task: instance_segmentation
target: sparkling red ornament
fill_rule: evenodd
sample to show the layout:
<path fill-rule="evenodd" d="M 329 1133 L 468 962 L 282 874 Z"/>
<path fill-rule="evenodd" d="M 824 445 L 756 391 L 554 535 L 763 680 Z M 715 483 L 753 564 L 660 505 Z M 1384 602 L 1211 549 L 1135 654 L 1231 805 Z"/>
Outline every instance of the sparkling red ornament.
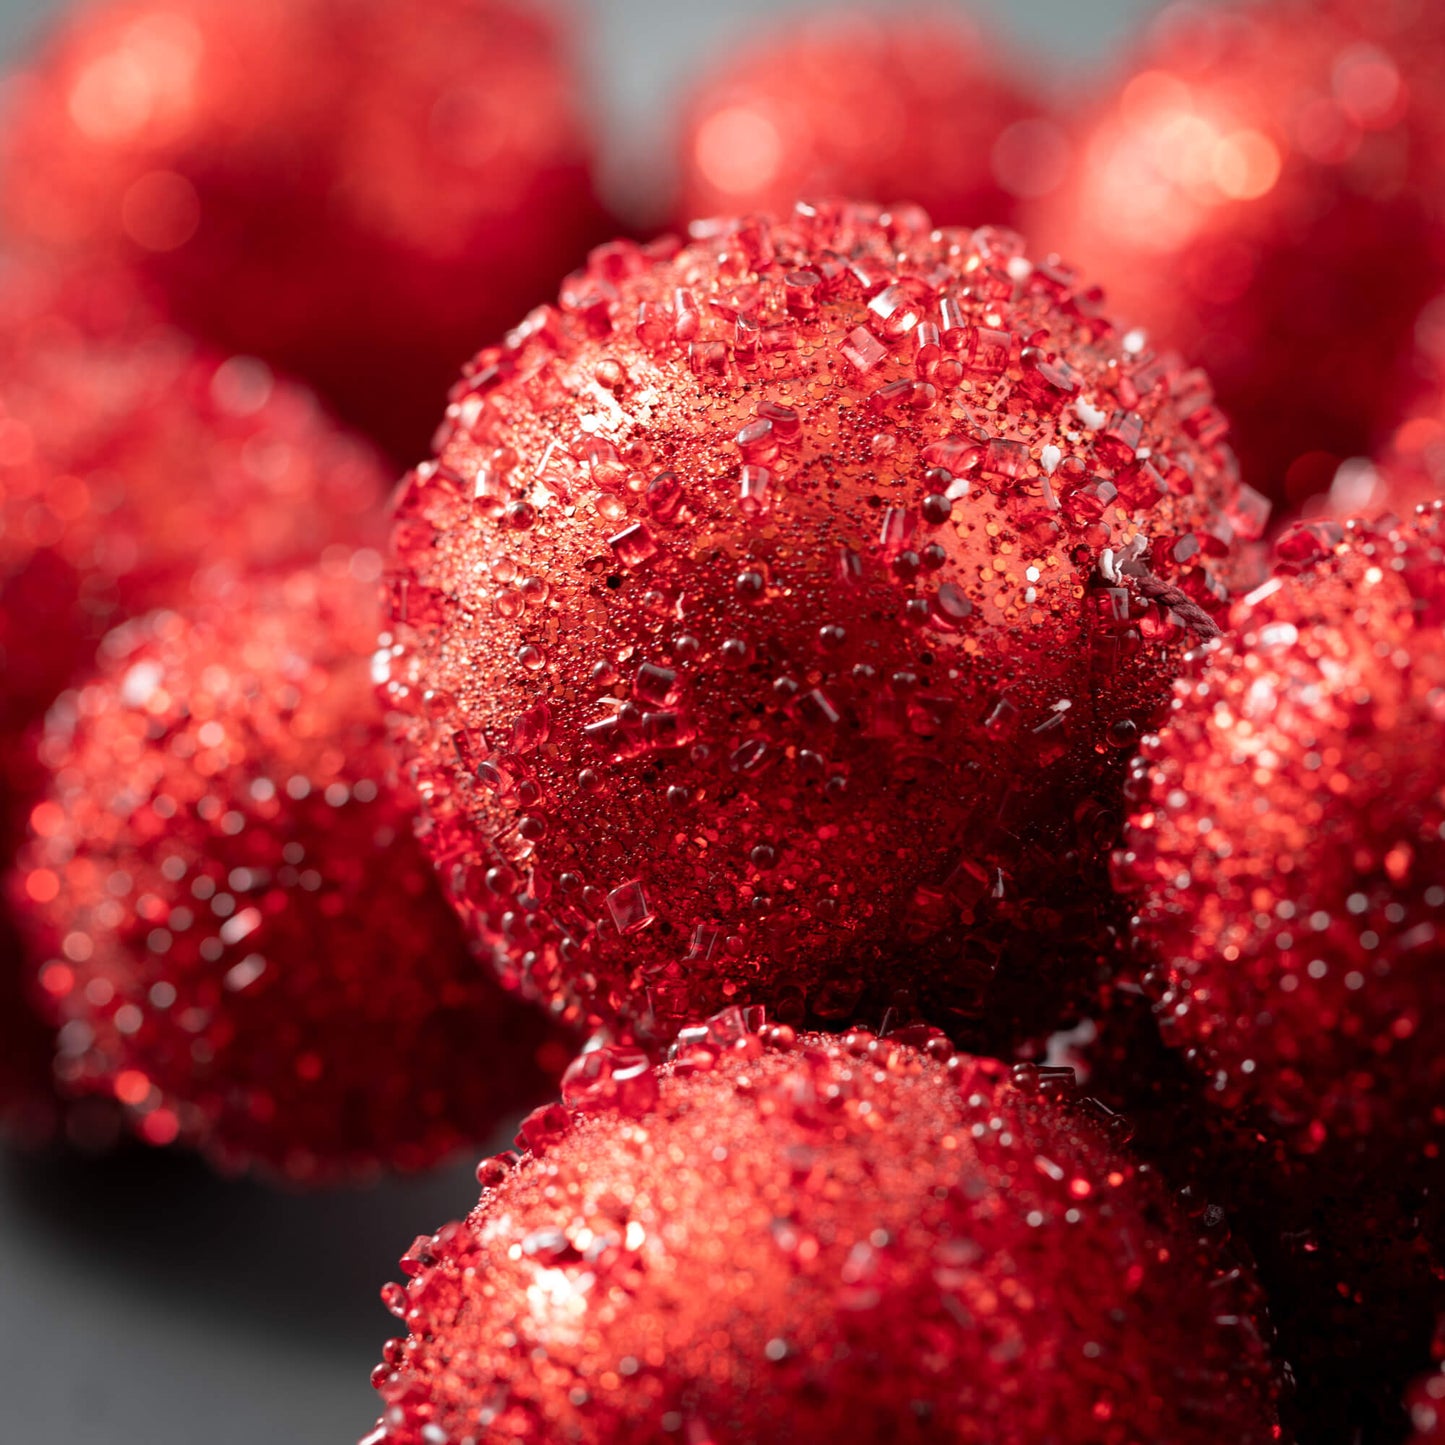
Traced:
<path fill-rule="evenodd" d="M 3 141 L 4 215 L 15 241 L 133 264 L 154 282 L 177 318 L 223 348 L 251 352 L 310 379 L 352 420 L 409 460 L 421 453 L 443 391 L 461 362 L 580 257 L 600 222 L 588 175 L 590 156 L 578 77 L 567 62 L 560 18 L 527 0 L 245 0 L 113 0 L 65 22 L 11 90 Z"/>
<path fill-rule="evenodd" d="M 1025 222 L 1036 241 L 1060 247 L 1108 287 L 1120 312 L 1205 365 L 1232 420 L 1246 480 L 1294 506 L 1327 487 L 1338 461 L 1368 452 L 1401 408 L 1401 366 L 1417 311 L 1445 276 L 1445 211 L 1439 179 L 1445 166 L 1445 25 L 1431 0 L 1284 0 L 1280 3 L 1173 4 L 1156 19 L 1128 74 L 1080 130 L 1070 180 Z"/>
<path fill-rule="evenodd" d="M 1253 1281 L 1213 1233 L 1177 1215 L 1155 1175 L 1118 1152 L 1101 1117 L 1055 1096 L 1069 1074 L 957 1055 L 935 1029 L 910 1029 L 905 1040 L 858 1031 L 834 1038 L 767 1024 L 754 1033 L 738 1008 L 682 1032 L 669 1063 L 652 1072 L 625 1047 L 581 1059 L 564 1081 L 563 1100 L 524 1120 L 516 1154 L 482 1164 L 482 1199 L 466 1220 L 416 1240 L 382 1297 L 410 1334 L 388 1343 L 374 1377 L 385 1407 L 368 1445 L 420 1445 L 433 1440 L 700 1441 L 767 1445 L 790 1440 L 1057 1442 L 1264 1442 L 1276 1439 L 1270 1367 Z"/>
<path fill-rule="evenodd" d="M 124 625 L 104 641 L 98 677 L 64 696 L 51 711 L 40 753 L 53 785 L 34 810 L 14 884 L 36 936 L 40 987 L 60 1025 L 57 1075 L 71 1092 L 113 1095 L 145 1141 L 198 1143 L 228 1168 L 254 1163 L 304 1182 L 360 1175 L 381 1165 L 415 1169 L 480 1138 L 542 1083 L 543 1022 L 507 998 L 470 955 L 413 834 L 413 800 L 394 782 L 383 720 L 372 690 L 369 654 L 376 635 L 376 554 L 361 552 L 323 568 L 229 583 L 191 612 L 162 611 Z"/>
<path fill-rule="evenodd" d="M 386 694 L 398 710 L 431 827 L 426 841 L 472 934 L 498 958 L 505 980 L 571 1016 L 665 1037 L 682 1017 L 731 1002 L 767 1002 L 788 1019 L 869 1017 L 912 1008 L 958 1035 L 993 1038 L 1048 1025 L 1094 977 L 1109 948 L 1104 870 L 1126 754 L 1165 701 L 1181 650 L 1211 628 L 1223 589 L 1211 571 L 1263 523 L 1258 498 L 1241 487 L 1203 374 L 1130 347 L 1070 270 L 1032 261 L 1011 232 L 935 230 L 922 211 L 803 206 L 786 220 L 719 223 L 691 246 L 610 244 L 499 347 L 482 352 L 454 390 L 435 460 L 416 470 L 399 495 Z"/>
<path fill-rule="evenodd" d="M 684 218 L 756 211 L 786 212 L 798 198 L 832 194 L 889 204 L 905 197 L 922 205 L 941 223 L 974 225 L 1012 221 L 1019 199 L 1057 184 L 1068 162 L 1064 130 L 1029 91 L 1022 64 L 998 40 L 958 13 L 906 8 L 900 11 L 829 13 L 756 40 L 713 70 L 689 100 L 682 128 L 678 214 Z"/>
<path fill-rule="evenodd" d="M 1304 523 L 1279 539 L 1280 573 L 1238 605 L 1231 637 L 1180 690 L 1168 727 L 1144 747 L 1122 877 L 1141 890 L 1138 927 L 1157 960 L 1161 1021 L 1176 1044 L 1192 1051 L 1222 1104 L 1252 1109 L 1266 1131 L 1308 1155 L 1335 1140 L 1391 1140 L 1398 1166 L 1416 1149 L 1436 1158 L 1445 1114 L 1445 1067 L 1435 1041 L 1444 1014 L 1445 838 L 1445 666 L 1442 520 L 1438 507 L 1407 525 Z"/>

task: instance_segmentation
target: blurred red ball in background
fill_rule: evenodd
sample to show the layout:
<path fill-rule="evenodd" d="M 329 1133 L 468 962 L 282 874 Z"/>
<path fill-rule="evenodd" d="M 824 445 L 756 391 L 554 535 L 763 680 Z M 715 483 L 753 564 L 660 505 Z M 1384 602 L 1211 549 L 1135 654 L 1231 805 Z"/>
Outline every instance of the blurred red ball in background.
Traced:
<path fill-rule="evenodd" d="M 387 1166 L 418 1168 L 486 1135 L 499 1119 L 546 1083 L 538 1058 L 546 1025 L 506 996 L 470 955 L 413 834 L 412 799 L 396 785 L 369 673 L 375 635 L 377 554 L 360 552 L 316 570 L 228 583 L 189 612 L 162 611 L 124 625 L 103 642 L 98 677 L 63 696 L 52 710 L 39 753 L 53 783 L 36 807 L 13 886 L 35 940 L 40 989 L 60 1027 L 57 1073 L 70 1092 L 113 1095 L 148 1143 L 193 1142 L 229 1166 L 257 1163 L 306 1183 Z"/>
<path fill-rule="evenodd" d="M 570 1069 L 560 1104 L 537 1110 L 522 1126 L 522 1153 L 482 1164 L 483 1198 L 467 1219 L 417 1240 L 401 1262 L 409 1282 L 386 1286 L 382 1297 L 411 1335 L 388 1343 L 374 1378 L 385 1407 L 368 1445 L 421 1445 L 439 1439 L 776 1445 L 806 1439 L 875 1442 L 991 1441 L 991 1445 L 1264 1442 L 1276 1439 L 1271 1369 L 1253 1277 L 1226 1254 L 1217 1235 L 1177 1214 L 1153 1172 L 1126 1159 L 1087 1109 L 1048 1096 L 1058 1078 L 957 1054 L 935 1030 L 909 1030 L 904 1037 L 800 1035 L 778 1025 L 750 1032 L 737 1008 L 682 1033 L 671 1062 L 651 1073 L 631 1049 L 605 1049 Z"/>
<path fill-rule="evenodd" d="M 0 275 L 0 734 L 9 755 L 16 740 L 88 659 L 104 630 L 123 618 L 185 596 L 193 574 L 215 567 L 294 564 L 316 558 L 328 544 L 372 539 L 388 475 L 371 448 L 326 418 L 310 392 L 278 379 L 257 360 L 209 354 L 155 316 L 114 273 L 49 272 L 14 266 Z"/>
<path fill-rule="evenodd" d="M 417 469 L 398 498 L 388 683 L 432 826 L 425 838 L 469 927 L 512 984 L 568 1014 L 666 1038 L 680 1017 L 735 1000 L 836 1021 L 914 1007 L 933 1023 L 997 1042 L 1051 1023 L 1092 987 L 1112 947 L 1106 867 L 1128 750 L 1165 704 L 1180 655 L 1224 596 L 1214 572 L 1262 521 L 1257 498 L 1240 487 L 1204 374 L 1125 346 L 1093 293 L 1067 269 L 1035 263 L 1012 232 L 936 230 L 923 211 L 803 206 L 783 221 L 720 222 L 692 246 L 614 244 L 467 371 L 453 393 L 436 460 Z"/>
<path fill-rule="evenodd" d="M 1157 17 L 1129 75 L 1080 128 L 1069 182 L 1041 202 L 1025 223 L 1036 244 L 1056 246 L 1106 286 L 1121 315 L 1148 328 L 1155 342 L 1178 346 L 1210 371 L 1231 421 L 1246 480 L 1294 507 L 1327 486 L 1340 460 L 1369 452 L 1406 400 L 1401 368 L 1417 313 L 1445 274 L 1445 24 L 1435 0 L 1285 0 L 1269 4 L 1175 4 Z"/>
<path fill-rule="evenodd" d="M 1279 540 L 1280 573 L 1236 607 L 1232 635 L 1179 690 L 1171 721 L 1145 748 L 1121 878 L 1141 890 L 1138 927 L 1157 962 L 1164 1036 L 1194 1056 L 1214 1096 L 1306 1156 L 1337 1139 L 1386 1140 L 1399 1164 L 1418 1152 L 1437 1159 L 1445 1113 L 1445 1064 L 1436 1043 L 1445 1012 L 1445 644 L 1445 533 L 1438 508 L 1404 526 L 1301 524 Z"/>
<path fill-rule="evenodd" d="M 30 70 L 12 83 L 0 147 L 4 215 L 14 241 L 137 266 L 155 284 L 174 317 L 223 349 L 255 353 L 316 383 L 345 416 L 408 460 L 422 451 L 443 390 L 459 365 L 581 256 L 597 223 L 579 78 L 567 64 L 560 17 L 525 0 L 243 0 L 116 0 L 82 10 L 59 29 Z"/>
<path fill-rule="evenodd" d="M 774 35 L 760 34 L 704 77 L 687 102 L 681 139 L 679 220 L 762 211 L 785 216 L 797 199 L 833 195 L 888 204 L 906 198 L 921 205 L 941 224 L 975 225 L 1009 223 L 1021 199 L 1056 185 L 1068 161 L 1064 128 L 1043 114 L 1043 102 L 1031 93 L 1024 64 L 1004 44 L 955 11 L 904 7 L 883 12 L 845 11 L 813 17 Z"/>

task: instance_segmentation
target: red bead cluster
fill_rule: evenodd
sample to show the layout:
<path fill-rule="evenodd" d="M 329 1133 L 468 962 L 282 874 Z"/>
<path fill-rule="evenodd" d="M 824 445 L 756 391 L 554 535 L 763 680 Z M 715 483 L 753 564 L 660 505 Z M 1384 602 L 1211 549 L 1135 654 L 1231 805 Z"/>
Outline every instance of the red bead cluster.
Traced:
<path fill-rule="evenodd" d="M 516 1154 L 482 1164 L 483 1197 L 467 1219 L 416 1241 L 401 1263 L 409 1279 L 382 1292 L 411 1337 L 390 1342 L 376 1376 L 385 1411 L 368 1445 L 421 1445 L 441 1439 L 767 1441 L 797 1439 L 1037 1441 L 1263 1443 L 1275 1440 L 1270 1363 L 1251 1286 L 1217 1238 L 1172 1210 L 1156 1178 L 1120 1153 L 1105 1119 L 1057 1096 L 1059 1073 L 958 1055 L 936 1030 L 879 1039 L 859 1029 L 834 1038 L 756 1022 L 735 1008 L 681 1032 L 667 1064 L 653 1071 L 623 1048 L 583 1056 L 564 1083 L 563 1101 L 524 1120 Z"/>
<path fill-rule="evenodd" d="M 1214 629 L 1232 544 L 1258 534 L 1266 509 L 1239 480 L 1205 376 L 1121 333 L 1071 270 L 1032 259 L 1011 232 L 935 230 L 922 211 L 802 205 L 787 219 L 709 224 L 693 244 L 609 245 L 498 347 L 482 352 L 454 390 L 435 459 L 414 472 L 398 498 L 386 697 L 409 717 L 404 736 L 431 825 L 426 839 L 467 925 L 513 984 L 573 1018 L 666 1038 L 685 1016 L 732 1002 L 765 1003 L 796 1023 L 914 1009 L 962 1034 L 996 1040 L 1048 1025 L 1095 982 L 1108 931 L 1103 875 L 1126 754 L 1165 702 L 1182 650 Z"/>
<path fill-rule="evenodd" d="M 55 781 L 32 813 L 32 842 L 21 852 L 19 878 L 41 943 L 39 984 L 60 1027 L 57 1074 L 71 1092 L 112 1094 L 149 1143 L 195 1142 L 232 1167 L 256 1161 L 301 1181 L 362 1171 L 381 1163 L 415 1169 L 483 1136 L 497 1117 L 544 1086 L 535 1055 L 544 1035 L 542 1018 L 506 1007 L 470 957 L 412 833 L 411 800 L 392 783 L 382 717 L 372 697 L 369 654 L 376 632 L 376 554 L 360 552 L 327 568 L 228 584 L 190 613 L 160 612 L 116 630 L 103 644 L 99 678 L 63 696 L 52 711 L 39 755 Z"/>
<path fill-rule="evenodd" d="M 599 236 L 600 210 L 592 197 L 585 121 L 557 27 L 539 7 L 520 0 L 434 0 L 417 7 L 382 0 L 119 0 L 61 27 L 30 71 L 15 80 L 0 148 L 4 224 L 15 243 L 133 265 L 146 275 L 176 317 L 222 347 L 254 352 L 320 385 L 346 415 L 409 460 L 422 449 L 443 388 L 479 339 L 501 331 Z"/>
<path fill-rule="evenodd" d="M 0 167 L 0 841 L 24 948 L 0 916 L 0 1125 L 92 1143 L 120 1115 L 140 1139 L 307 1184 L 423 1167 L 479 1139 L 563 1071 L 561 1097 L 522 1120 L 517 1152 L 484 1162 L 476 1210 L 413 1245 L 383 1299 L 406 1328 L 375 1373 L 384 1413 L 369 1445 L 968 1441 L 1008 1445 L 1261 1445 L 1435 1439 L 1445 1408 L 1428 1334 L 1445 1309 L 1445 1062 L 1445 404 L 1445 27 L 1428 0 L 1250 0 L 1166 10 L 1125 79 L 1066 132 L 989 38 L 941 15 L 832 16 L 786 32 L 700 84 L 678 126 L 686 238 L 598 241 L 584 114 L 559 20 L 524 0 L 114 0 L 61 29 L 8 89 Z M 412 458 L 444 405 L 432 453 L 395 491 L 389 557 L 374 442 Z M 283 371 L 313 381 L 371 440 L 343 433 Z M 1294 525 L 1267 537 L 1271 495 Z"/>
<path fill-rule="evenodd" d="M 1056 186 L 1068 161 L 1064 130 L 1027 91 L 1004 46 L 959 15 L 937 11 L 890 13 L 858 11 L 815 16 L 780 36 L 766 37 L 704 79 L 690 100 L 682 123 L 678 215 L 684 223 L 693 217 L 763 211 L 784 214 L 799 196 L 840 195 L 887 204 L 907 199 L 923 206 L 942 225 L 1012 222 L 1019 200 Z"/>

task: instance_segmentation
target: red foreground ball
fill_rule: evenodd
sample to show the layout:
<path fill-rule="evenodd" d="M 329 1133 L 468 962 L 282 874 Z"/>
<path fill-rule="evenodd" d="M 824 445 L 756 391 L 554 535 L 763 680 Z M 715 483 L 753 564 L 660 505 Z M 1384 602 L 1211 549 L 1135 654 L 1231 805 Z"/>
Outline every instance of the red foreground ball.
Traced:
<path fill-rule="evenodd" d="M 111 0 L 66 23 L 12 90 L 3 141 L 4 214 L 14 240 L 137 265 L 155 283 L 177 318 L 220 346 L 258 354 L 312 380 L 354 421 L 410 460 L 424 447 L 440 396 L 461 362 L 580 257 L 598 226 L 578 84 L 550 13 L 526 0 L 433 0 L 422 7 L 389 0 Z"/>
<path fill-rule="evenodd" d="M 1057 184 L 1068 161 L 1065 135 L 1025 90 L 1023 67 L 999 43 L 956 14 L 927 10 L 825 15 L 756 42 L 706 79 L 690 101 L 683 128 L 679 214 L 685 217 L 765 211 L 784 214 L 800 196 L 835 194 L 887 204 L 906 196 L 924 206 L 939 223 L 972 225 L 1012 219 L 1019 198 Z"/>
<path fill-rule="evenodd" d="M 1439 6 L 1410 0 L 1285 0 L 1281 3 L 1174 4 L 1156 20 L 1129 76 L 1077 137 L 1073 175 L 1027 222 L 1040 240 L 1063 250 L 1107 287 L 1120 309 L 1206 366 L 1233 421 L 1245 478 L 1295 507 L 1328 484 L 1338 461 L 1368 452 L 1398 411 L 1402 358 L 1418 310 L 1445 276 L 1445 213 L 1439 179 L 1445 160 L 1445 29 Z"/>
<path fill-rule="evenodd" d="M 1282 572 L 1239 605 L 1232 636 L 1181 689 L 1168 727 L 1144 749 L 1128 847 L 1120 861 L 1124 880 L 1141 888 L 1139 928 L 1160 970 L 1161 1020 L 1173 1042 L 1192 1051 L 1222 1103 L 1258 1109 L 1268 1130 L 1308 1153 L 1338 1139 L 1397 1138 L 1429 1150 L 1445 1115 L 1445 1063 L 1437 1044 L 1445 1004 L 1445 652 L 1440 631 L 1445 620 L 1445 532 L 1438 509 L 1404 527 L 1314 524 L 1287 532 L 1278 545 Z"/>
<path fill-rule="evenodd" d="M 962 1038 L 1045 1028 L 1097 974 L 1107 911 L 1106 863 L 1128 750 L 1166 702 L 1180 653 L 1213 626 L 1223 589 L 1212 571 L 1263 519 L 1238 477 L 1204 376 L 1130 347 L 1069 270 L 1034 263 L 1011 232 L 935 230 L 922 211 L 803 206 L 787 220 L 718 224 L 693 245 L 615 243 L 466 373 L 453 392 L 436 459 L 415 471 L 399 496 L 386 695 L 398 711 L 431 826 L 426 841 L 472 934 L 497 957 L 506 981 L 573 1017 L 667 1038 L 680 1020 L 731 1003 L 765 1003 L 786 1020 L 867 1018 L 910 1008 Z"/>
<path fill-rule="evenodd" d="M 232 584 L 191 613 L 159 612 L 121 627 L 103 643 L 101 674 L 52 708 L 40 755 L 54 782 L 31 816 L 32 830 L 15 882 L 38 942 L 40 986 L 61 1026 L 58 1076 L 71 1092 L 109 1094 L 126 1106 L 137 1133 L 150 1143 L 198 1143 L 225 1166 L 259 1165 L 305 1182 L 353 1176 L 383 1165 L 415 1169 L 480 1138 L 545 1081 L 536 1059 L 546 1027 L 505 996 L 471 957 L 414 836 L 412 801 L 393 784 L 383 722 L 371 688 L 369 650 L 375 644 L 375 554 L 358 553 L 346 566 Z"/>
<path fill-rule="evenodd" d="M 864 1033 L 801 1036 L 776 1024 L 751 1033 L 737 1009 L 683 1032 L 670 1063 L 651 1072 L 636 1051 L 614 1048 L 580 1058 L 564 1080 L 563 1100 L 523 1122 L 521 1153 L 482 1164 L 483 1198 L 466 1220 L 417 1240 L 401 1263 L 410 1280 L 382 1293 L 411 1336 L 389 1342 L 374 1378 L 386 1404 L 368 1445 L 424 1445 L 430 1441 L 771 1445 L 804 1439 L 1117 1445 L 1146 1439 L 1192 1445 L 1274 1440 L 1273 1388 L 1253 1281 L 1173 1211 L 1156 1177 L 1119 1154 L 1096 1116 L 1047 1095 L 1056 1078 L 954 1053 L 936 1030 L 910 1029 L 914 1044 Z"/>
<path fill-rule="evenodd" d="M 0 276 L 0 739 L 12 764 L 15 741 L 91 657 L 99 638 L 120 619 L 185 597 L 193 574 L 220 566 L 297 564 L 315 558 L 328 544 L 366 540 L 368 521 L 387 485 L 387 474 L 369 448 L 325 418 L 310 393 L 275 378 L 259 361 L 209 356 L 149 312 L 129 287 L 111 277 L 13 268 Z"/>

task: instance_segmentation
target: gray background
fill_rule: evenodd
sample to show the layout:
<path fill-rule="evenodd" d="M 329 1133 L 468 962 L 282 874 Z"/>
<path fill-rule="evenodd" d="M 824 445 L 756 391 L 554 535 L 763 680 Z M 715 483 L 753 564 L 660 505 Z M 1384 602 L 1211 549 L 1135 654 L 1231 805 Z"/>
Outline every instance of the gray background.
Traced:
<path fill-rule="evenodd" d="M 393 1322 L 376 1296 L 412 1237 L 464 1212 L 477 1195 L 470 1165 L 365 1192 L 305 1198 L 218 1179 L 186 1157 L 135 1151 L 106 1161 L 0 1155 L 0 1443 L 15 1445 L 352 1445 L 376 1418 L 368 1376 Z M 794 0 L 592 0 L 585 50 L 605 127 L 604 176 L 614 197 L 628 195 L 631 178 L 668 165 L 666 117 L 688 78 L 711 54 L 773 15 L 806 8 Z M 975 0 L 1017 48 L 1032 47 L 1053 85 L 1081 84 L 1151 5 L 1151 0 Z M 52 0 L 0 0 L 0 56 L 13 57 L 56 8 Z"/>

